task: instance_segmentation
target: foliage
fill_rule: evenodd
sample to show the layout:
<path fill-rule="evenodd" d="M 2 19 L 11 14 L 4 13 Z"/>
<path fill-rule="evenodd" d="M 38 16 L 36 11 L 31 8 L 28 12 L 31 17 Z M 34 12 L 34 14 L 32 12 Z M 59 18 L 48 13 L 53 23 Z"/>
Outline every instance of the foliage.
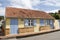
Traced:
<path fill-rule="evenodd" d="M 57 12 L 53 13 L 50 13 L 51 17 L 52 16 L 56 19 L 60 19 L 60 9 L 57 14 Z"/>
<path fill-rule="evenodd" d="M 4 16 L 0 16 L 0 20 L 4 19 Z"/>

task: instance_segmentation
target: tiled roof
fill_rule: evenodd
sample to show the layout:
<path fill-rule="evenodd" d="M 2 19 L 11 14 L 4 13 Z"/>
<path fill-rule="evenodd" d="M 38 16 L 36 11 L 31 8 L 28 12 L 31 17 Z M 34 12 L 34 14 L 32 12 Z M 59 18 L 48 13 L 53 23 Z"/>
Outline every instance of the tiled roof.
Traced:
<path fill-rule="evenodd" d="M 7 17 L 14 18 L 12 17 L 21 18 L 36 18 L 49 19 L 54 19 L 52 16 L 45 12 L 41 11 L 32 10 L 28 9 L 17 8 L 7 7 L 6 10 L 5 16 Z"/>

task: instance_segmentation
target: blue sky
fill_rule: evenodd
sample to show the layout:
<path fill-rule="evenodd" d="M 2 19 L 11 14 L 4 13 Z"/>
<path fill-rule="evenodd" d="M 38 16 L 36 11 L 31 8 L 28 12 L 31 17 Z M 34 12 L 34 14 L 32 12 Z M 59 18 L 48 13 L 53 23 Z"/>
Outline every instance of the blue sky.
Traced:
<path fill-rule="evenodd" d="M 60 8 L 60 0 L 0 0 L 0 15 L 5 15 L 5 8 L 8 7 L 23 8 L 26 9 L 39 10 L 47 12 L 55 12 L 56 11 L 57 12 Z"/>

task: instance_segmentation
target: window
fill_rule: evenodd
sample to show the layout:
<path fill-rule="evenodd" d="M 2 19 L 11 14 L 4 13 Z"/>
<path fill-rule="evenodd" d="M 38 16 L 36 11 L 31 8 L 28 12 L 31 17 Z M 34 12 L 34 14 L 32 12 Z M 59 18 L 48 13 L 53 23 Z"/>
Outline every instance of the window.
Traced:
<path fill-rule="evenodd" d="M 33 20 L 33 25 L 36 26 L 36 20 Z"/>
<path fill-rule="evenodd" d="M 25 19 L 24 21 L 24 25 L 27 26 L 36 26 L 36 20 L 30 19 Z"/>
<path fill-rule="evenodd" d="M 53 20 L 50 20 L 50 24 L 53 24 Z"/>
<path fill-rule="evenodd" d="M 46 20 L 47 25 L 53 24 L 53 20 Z"/>
<path fill-rule="evenodd" d="M 40 21 L 40 26 L 45 26 L 44 20 L 42 18 Z"/>
<path fill-rule="evenodd" d="M 50 25 L 51 28 L 54 28 L 53 20 L 46 20 L 46 25 Z"/>

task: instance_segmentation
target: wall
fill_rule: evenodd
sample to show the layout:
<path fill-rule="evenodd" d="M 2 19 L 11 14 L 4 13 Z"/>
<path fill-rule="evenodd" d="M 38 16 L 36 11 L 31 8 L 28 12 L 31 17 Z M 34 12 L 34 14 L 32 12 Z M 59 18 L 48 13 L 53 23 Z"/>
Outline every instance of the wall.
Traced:
<path fill-rule="evenodd" d="M 19 18 L 18 21 L 18 27 L 20 28 L 24 28 L 24 20 Z"/>
<path fill-rule="evenodd" d="M 57 20 L 55 20 L 54 25 L 55 29 L 59 29 L 59 21 Z"/>
<path fill-rule="evenodd" d="M 8 17 L 6 20 L 6 28 L 10 28 L 10 19 Z"/>
<path fill-rule="evenodd" d="M 8 35 L 10 32 L 10 19 L 8 17 L 6 20 L 6 29 L 5 27 L 6 31 L 5 29 L 5 35 Z"/>
<path fill-rule="evenodd" d="M 39 30 L 39 19 L 37 19 L 37 26 L 31 27 L 33 28 L 29 28 L 27 29 L 31 29 L 33 30 L 29 32 L 35 31 L 33 32 L 38 32 Z M 26 29 L 24 26 L 24 20 L 22 19 L 18 19 L 19 21 L 19 26 L 18 26 L 21 30 Z"/>
<path fill-rule="evenodd" d="M 31 27 L 28 28 L 24 27 L 24 19 L 22 19 L 18 18 L 18 29 L 20 34 L 22 32 L 22 33 L 31 32 L 37 32 L 41 31 L 40 28 L 40 19 L 36 19 L 36 23 L 37 21 L 36 26 L 29 28 Z M 10 19 L 8 17 L 6 20 L 6 30 L 5 33 L 6 31 L 6 35 L 10 34 Z M 45 30 L 50 29 L 50 27 L 46 26 L 48 27 L 43 27 L 41 28 Z M 23 32 L 23 31 L 24 31 L 25 32 Z M 21 31 L 21 32 L 20 32 L 20 31 Z"/>
<path fill-rule="evenodd" d="M 24 28 L 24 24 L 23 26 L 24 23 L 24 20 L 18 19 L 18 28 Z M 10 28 L 10 19 L 8 18 L 6 18 L 6 29 L 9 28 Z"/>
<path fill-rule="evenodd" d="M 34 32 L 39 32 L 40 23 L 39 25 L 40 21 L 39 23 L 40 19 L 36 19 L 37 21 L 35 22 L 37 22 L 35 27 L 34 28 Z"/>
<path fill-rule="evenodd" d="M 27 27 L 23 28 L 19 28 L 18 32 L 19 30 L 19 34 L 24 33 L 29 33 L 34 32 L 34 27 Z"/>

